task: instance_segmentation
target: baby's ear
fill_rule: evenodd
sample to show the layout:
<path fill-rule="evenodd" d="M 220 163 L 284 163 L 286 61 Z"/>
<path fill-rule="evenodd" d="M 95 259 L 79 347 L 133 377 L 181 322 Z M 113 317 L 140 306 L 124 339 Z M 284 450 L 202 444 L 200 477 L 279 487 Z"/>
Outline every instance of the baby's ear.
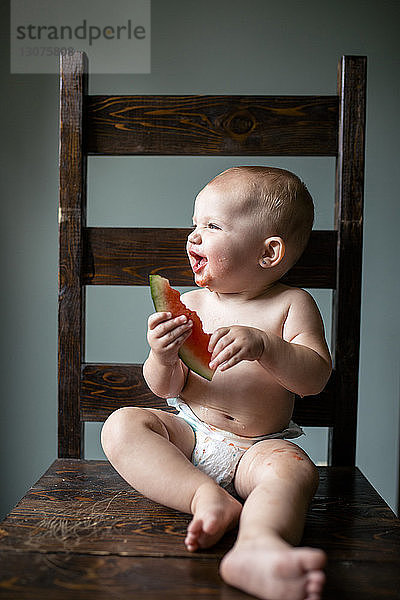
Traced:
<path fill-rule="evenodd" d="M 259 260 L 259 263 L 262 268 L 267 268 L 276 267 L 283 259 L 285 255 L 285 243 L 281 237 L 270 237 L 265 240 L 263 246 L 263 250 L 262 255 Z"/>

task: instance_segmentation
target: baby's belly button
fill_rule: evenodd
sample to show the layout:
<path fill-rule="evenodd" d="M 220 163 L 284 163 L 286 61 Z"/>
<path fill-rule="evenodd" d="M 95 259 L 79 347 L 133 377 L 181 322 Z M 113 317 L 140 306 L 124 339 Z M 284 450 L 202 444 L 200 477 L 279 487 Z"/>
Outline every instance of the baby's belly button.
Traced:
<path fill-rule="evenodd" d="M 264 422 L 261 418 L 246 420 L 234 417 L 228 413 L 224 413 L 216 410 L 209 410 L 207 415 L 202 418 L 209 424 L 220 429 L 228 431 L 239 436 L 250 437 L 260 436 L 279 431 L 280 430 L 276 427 L 276 423 Z"/>
<path fill-rule="evenodd" d="M 233 417 L 233 416 L 226 414 L 222 414 L 222 417 L 226 418 L 228 420 L 232 421 L 236 421 L 238 420 Z"/>
<path fill-rule="evenodd" d="M 208 416 L 207 421 L 212 425 L 219 428 L 227 430 L 240 435 L 246 435 L 246 431 L 249 425 L 240 419 L 236 418 L 229 414 L 217 411 L 212 411 L 212 415 L 210 410 Z"/>

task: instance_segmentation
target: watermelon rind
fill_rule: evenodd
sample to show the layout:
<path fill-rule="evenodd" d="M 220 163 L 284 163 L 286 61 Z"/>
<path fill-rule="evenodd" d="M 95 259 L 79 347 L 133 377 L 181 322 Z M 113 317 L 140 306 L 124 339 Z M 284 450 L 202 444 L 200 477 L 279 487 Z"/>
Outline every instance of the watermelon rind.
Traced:
<path fill-rule="evenodd" d="M 157 275 L 149 275 L 151 294 L 154 306 L 157 312 L 161 312 L 166 311 L 173 312 L 168 304 L 166 297 L 166 293 L 171 287 L 167 278 Z M 182 361 L 193 371 L 211 382 L 214 372 L 207 364 L 197 356 L 189 346 L 190 336 L 181 347 L 178 354 Z M 181 301 L 179 300 L 183 307 L 181 314 L 186 314 L 193 320 L 194 314 L 198 317 L 194 311 L 189 311 Z M 209 353 L 209 359 L 212 357 Z M 178 312 L 174 317 L 179 315 Z"/>

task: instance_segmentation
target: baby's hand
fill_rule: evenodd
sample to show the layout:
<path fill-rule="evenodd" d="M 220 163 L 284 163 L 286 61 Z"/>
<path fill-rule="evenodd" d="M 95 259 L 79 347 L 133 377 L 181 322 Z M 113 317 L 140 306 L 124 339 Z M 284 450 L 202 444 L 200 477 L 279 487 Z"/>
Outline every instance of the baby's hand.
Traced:
<path fill-rule="evenodd" d="M 264 332 L 255 328 L 243 326 L 220 327 L 212 334 L 208 348 L 212 355 L 210 364 L 210 368 L 218 368 L 221 372 L 233 366 L 243 360 L 247 360 L 252 361 L 260 359 L 265 349 L 266 339 Z"/>
<path fill-rule="evenodd" d="M 148 327 L 147 338 L 153 353 L 163 365 L 175 365 L 178 359 L 178 351 L 186 339 L 191 335 L 193 322 L 184 315 L 174 318 L 170 312 L 158 312 L 151 315 L 148 320 Z"/>

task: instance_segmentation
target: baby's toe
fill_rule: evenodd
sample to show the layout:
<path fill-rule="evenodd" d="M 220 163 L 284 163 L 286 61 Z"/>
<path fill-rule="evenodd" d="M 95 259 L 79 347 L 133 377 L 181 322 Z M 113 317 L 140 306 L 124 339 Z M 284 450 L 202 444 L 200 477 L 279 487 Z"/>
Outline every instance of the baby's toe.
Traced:
<path fill-rule="evenodd" d="M 190 533 L 196 535 L 200 534 L 203 529 L 203 523 L 201 519 L 197 519 L 193 518 L 188 527 L 188 533 Z"/>

